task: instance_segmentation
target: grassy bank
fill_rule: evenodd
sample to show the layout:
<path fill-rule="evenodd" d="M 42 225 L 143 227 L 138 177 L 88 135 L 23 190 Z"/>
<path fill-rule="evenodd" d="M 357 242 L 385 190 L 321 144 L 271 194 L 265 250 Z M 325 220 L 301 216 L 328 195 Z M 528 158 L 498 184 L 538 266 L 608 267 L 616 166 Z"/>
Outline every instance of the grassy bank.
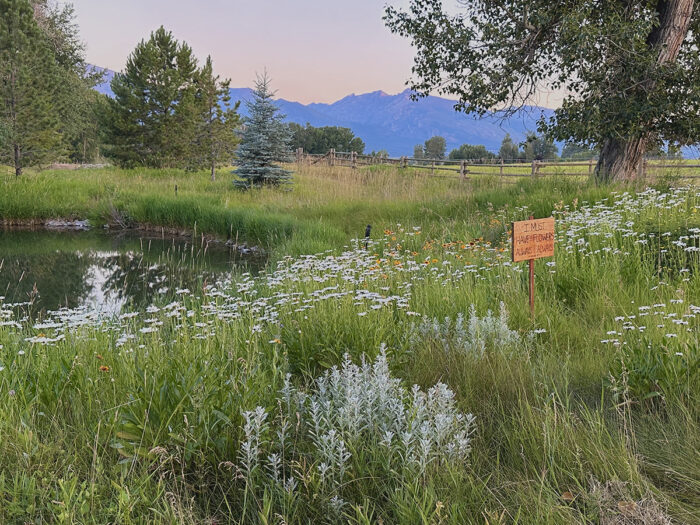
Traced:
<path fill-rule="evenodd" d="M 466 184 L 457 180 L 440 180 L 409 170 L 403 171 L 388 166 L 357 170 L 307 166 L 298 171 L 292 191 L 265 189 L 242 193 L 233 189 L 230 175 L 221 173 L 217 182 L 211 182 L 205 173 L 184 173 L 180 170 L 123 170 L 113 169 L 44 171 L 17 178 L 7 172 L 0 179 L 0 219 L 6 222 L 42 220 L 57 218 L 88 219 L 95 225 L 111 224 L 117 227 L 142 224 L 202 232 L 226 239 L 231 238 L 262 246 L 276 255 L 295 255 L 313 253 L 342 246 L 350 239 L 364 234 L 365 226 L 371 224 L 378 230 L 398 222 L 420 225 L 437 238 L 445 231 L 460 231 L 471 236 L 474 214 L 505 203 L 514 206 L 526 202 L 545 211 L 548 201 L 567 199 L 577 191 L 584 191 L 586 197 L 593 198 L 601 192 L 585 187 L 585 182 L 560 180 L 553 184 L 551 179 L 529 186 L 527 200 L 523 194 L 523 181 L 504 190 L 497 181 L 486 178 Z M 468 198 L 476 190 L 481 190 L 478 199 Z"/>
<path fill-rule="evenodd" d="M 695 189 L 635 192 L 632 188 L 597 188 L 584 183 L 552 179 L 501 186 L 492 181 L 462 183 L 344 170 L 302 172 L 293 192 L 234 193 L 225 181 L 212 185 L 202 176 L 117 172 L 69 173 L 62 182 L 43 174 L 3 183 L 14 188 L 15 200 L 0 195 L 2 217 L 87 216 L 96 221 L 108 219 L 112 206 L 136 220 L 229 234 L 232 217 L 242 217 L 246 236 L 275 247 L 277 263 L 266 273 L 210 288 L 201 300 L 182 290 L 180 300 L 110 320 L 97 320 L 82 312 L 60 312 L 36 325 L 16 319 L 0 306 L 0 522 L 119 523 L 700 523 L 700 430 L 698 424 L 700 196 Z M 529 318 L 525 265 L 509 263 L 509 221 L 552 214 L 558 219 L 556 257 L 537 262 L 537 313 Z M 369 221 L 376 228 L 368 250 L 351 243 Z M 62 183 L 75 189 L 57 198 Z M 166 195 L 177 182 L 178 197 Z"/>

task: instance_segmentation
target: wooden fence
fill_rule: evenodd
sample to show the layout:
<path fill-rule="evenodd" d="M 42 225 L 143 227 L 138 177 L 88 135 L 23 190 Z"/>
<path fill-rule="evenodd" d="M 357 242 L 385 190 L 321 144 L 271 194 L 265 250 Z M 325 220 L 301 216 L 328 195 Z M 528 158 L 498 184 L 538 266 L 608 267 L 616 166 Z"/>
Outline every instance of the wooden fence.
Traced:
<path fill-rule="evenodd" d="M 515 161 L 507 162 L 497 159 L 447 160 L 420 159 L 409 157 L 391 157 L 372 155 L 362 155 L 355 152 L 338 152 L 332 149 L 327 154 L 307 154 L 300 147 L 296 152 L 296 162 L 300 164 L 315 165 L 342 166 L 354 168 L 375 165 L 389 165 L 401 168 L 416 168 L 430 171 L 431 176 L 444 176 L 435 172 L 450 172 L 458 175 L 461 180 L 473 175 L 491 175 L 501 177 L 535 177 L 548 175 L 585 177 L 593 174 L 597 162 L 593 159 L 583 162 L 549 161 L 535 161 L 529 162 Z M 638 178 L 642 179 L 651 174 L 667 173 L 672 170 L 674 174 L 683 179 L 691 179 L 700 178 L 700 160 L 693 163 L 669 160 L 645 160 L 639 165 Z M 554 171 L 546 169 L 555 167 Z"/>

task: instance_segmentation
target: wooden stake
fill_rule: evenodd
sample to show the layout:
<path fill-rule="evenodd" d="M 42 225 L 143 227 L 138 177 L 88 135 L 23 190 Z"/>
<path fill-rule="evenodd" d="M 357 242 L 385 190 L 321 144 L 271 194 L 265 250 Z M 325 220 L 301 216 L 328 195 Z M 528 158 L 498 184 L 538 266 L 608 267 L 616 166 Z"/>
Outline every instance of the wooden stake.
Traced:
<path fill-rule="evenodd" d="M 529 259 L 529 301 L 531 318 L 535 319 L 534 318 L 534 292 L 535 294 L 534 286 L 534 259 Z M 529 218 L 531 220 L 535 219 L 532 214 Z"/>

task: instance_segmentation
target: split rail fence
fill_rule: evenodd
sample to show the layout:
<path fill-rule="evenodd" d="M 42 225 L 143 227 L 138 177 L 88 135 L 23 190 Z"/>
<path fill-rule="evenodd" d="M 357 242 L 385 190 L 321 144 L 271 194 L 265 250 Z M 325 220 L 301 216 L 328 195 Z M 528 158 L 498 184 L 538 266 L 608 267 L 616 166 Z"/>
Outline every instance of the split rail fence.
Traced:
<path fill-rule="evenodd" d="M 308 154 L 300 147 L 296 152 L 296 160 L 297 164 L 339 166 L 355 168 L 376 165 L 388 165 L 403 168 L 415 168 L 425 171 L 430 170 L 429 176 L 444 177 L 455 173 L 462 181 L 472 175 L 488 175 L 504 177 L 572 176 L 583 177 L 592 176 L 596 165 L 596 159 L 583 162 L 549 161 L 515 162 L 505 162 L 499 159 L 445 160 L 422 159 L 409 157 L 390 157 L 370 155 L 362 155 L 355 152 L 338 152 L 332 149 L 327 154 Z M 645 160 L 639 165 L 638 178 L 642 179 L 651 174 L 657 175 L 665 173 L 671 173 L 683 179 L 700 179 L 700 161 L 693 162 L 666 160 Z M 439 172 L 447 172 L 440 176 Z"/>

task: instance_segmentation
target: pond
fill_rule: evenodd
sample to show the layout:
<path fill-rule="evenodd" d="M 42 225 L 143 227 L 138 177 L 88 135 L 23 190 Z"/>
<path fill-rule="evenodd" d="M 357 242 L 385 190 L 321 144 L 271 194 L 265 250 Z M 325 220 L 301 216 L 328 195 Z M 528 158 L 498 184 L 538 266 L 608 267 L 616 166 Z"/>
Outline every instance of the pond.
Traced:
<path fill-rule="evenodd" d="M 0 230 L 0 299 L 0 303 L 12 304 L 19 315 L 37 318 L 47 311 L 84 307 L 107 314 L 117 313 L 126 308 L 133 309 L 174 297 L 179 289 L 188 289 L 197 295 L 203 287 L 228 279 L 234 270 L 257 272 L 265 262 L 259 257 L 243 256 L 231 247 L 222 243 L 188 239 L 162 237 L 134 231 L 109 232 L 97 231 Z"/>

